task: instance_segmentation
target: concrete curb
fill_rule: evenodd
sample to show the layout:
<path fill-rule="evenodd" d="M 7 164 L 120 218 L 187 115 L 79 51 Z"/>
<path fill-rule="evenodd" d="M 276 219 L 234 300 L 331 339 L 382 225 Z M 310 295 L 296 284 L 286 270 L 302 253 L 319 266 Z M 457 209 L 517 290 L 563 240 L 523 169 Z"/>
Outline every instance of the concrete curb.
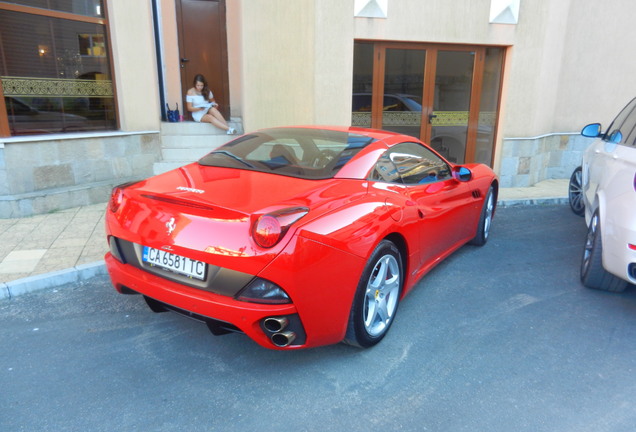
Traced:
<path fill-rule="evenodd" d="M 569 201 L 568 197 L 553 197 L 549 198 L 533 198 L 511 199 L 499 200 L 496 207 L 507 207 L 522 206 L 545 205 L 569 205 Z"/>
<path fill-rule="evenodd" d="M 7 299 L 20 295 L 43 289 L 52 288 L 89 279 L 96 276 L 107 274 L 104 261 L 99 261 L 92 263 L 80 265 L 71 268 L 57 271 L 28 277 L 0 284 L 0 300 Z"/>

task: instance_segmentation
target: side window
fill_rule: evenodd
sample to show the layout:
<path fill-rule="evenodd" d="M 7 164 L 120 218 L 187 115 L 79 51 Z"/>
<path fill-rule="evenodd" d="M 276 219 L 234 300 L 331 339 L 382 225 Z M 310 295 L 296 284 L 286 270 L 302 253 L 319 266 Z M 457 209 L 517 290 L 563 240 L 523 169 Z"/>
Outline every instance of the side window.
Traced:
<path fill-rule="evenodd" d="M 625 120 L 621 128 L 620 134 L 622 135 L 618 141 L 619 144 L 632 147 L 636 146 L 636 106 L 630 114 Z"/>
<path fill-rule="evenodd" d="M 627 118 L 623 124 L 621 128 L 621 135 L 622 135 L 621 139 L 616 142 L 623 145 L 631 146 L 635 145 L 634 144 L 634 140 L 636 125 L 636 108 Z"/>
<path fill-rule="evenodd" d="M 610 142 L 625 144 L 636 125 L 636 97 L 621 111 L 610 125 L 603 139 Z M 632 137 L 632 143 L 633 141 L 633 135 Z"/>
<path fill-rule="evenodd" d="M 411 185 L 429 183 L 445 180 L 451 177 L 451 173 L 450 168 L 447 163 L 434 153 L 422 145 L 415 143 L 403 143 L 395 146 L 388 150 L 379 160 L 371 174 L 371 180 L 382 181 Z"/>
<path fill-rule="evenodd" d="M 401 178 L 398 172 L 397 166 L 392 162 L 391 158 L 392 150 L 387 150 L 378 160 L 374 168 L 371 172 L 370 176 L 370 180 L 391 183 L 403 184 Z"/>
<path fill-rule="evenodd" d="M 635 126 L 627 138 L 622 141 L 624 141 L 624 145 L 634 147 L 636 147 L 636 126 Z"/>

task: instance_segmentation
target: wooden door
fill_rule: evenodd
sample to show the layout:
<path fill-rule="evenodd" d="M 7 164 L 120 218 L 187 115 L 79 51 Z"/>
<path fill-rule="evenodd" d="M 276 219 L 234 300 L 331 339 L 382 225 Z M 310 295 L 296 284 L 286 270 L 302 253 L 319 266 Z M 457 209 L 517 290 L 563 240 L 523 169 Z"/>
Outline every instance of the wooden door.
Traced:
<path fill-rule="evenodd" d="M 177 0 L 176 4 L 179 39 L 179 49 L 181 69 L 182 94 L 185 102 L 185 95 L 188 89 L 193 86 L 193 79 L 196 74 L 201 74 L 205 76 L 223 115 L 228 118 L 230 113 L 228 71 L 227 60 L 226 12 L 225 0 Z"/>

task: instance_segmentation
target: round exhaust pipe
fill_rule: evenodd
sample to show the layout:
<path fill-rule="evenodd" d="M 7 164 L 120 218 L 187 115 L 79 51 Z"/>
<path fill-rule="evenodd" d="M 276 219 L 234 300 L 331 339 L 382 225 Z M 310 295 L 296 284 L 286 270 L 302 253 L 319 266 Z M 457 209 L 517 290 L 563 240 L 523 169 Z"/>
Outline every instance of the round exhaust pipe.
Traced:
<path fill-rule="evenodd" d="M 286 328 L 290 321 L 285 317 L 270 317 L 263 320 L 263 325 L 266 330 L 272 333 L 276 333 L 280 332 Z"/>
<path fill-rule="evenodd" d="M 276 333 L 271 336 L 272 343 L 278 347 L 286 347 L 290 345 L 294 341 L 296 337 L 296 333 L 289 331 L 285 331 L 287 332 L 282 332 Z"/>

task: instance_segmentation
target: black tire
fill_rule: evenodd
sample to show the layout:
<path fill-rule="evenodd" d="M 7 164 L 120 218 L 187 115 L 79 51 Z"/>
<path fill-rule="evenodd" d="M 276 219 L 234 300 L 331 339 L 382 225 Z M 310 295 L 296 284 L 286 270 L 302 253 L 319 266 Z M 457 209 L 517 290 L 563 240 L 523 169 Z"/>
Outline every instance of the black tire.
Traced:
<path fill-rule="evenodd" d="M 583 216 L 585 212 L 585 207 L 583 199 L 582 180 L 582 167 L 578 166 L 574 171 L 571 176 L 569 181 L 568 194 L 569 204 L 573 213 L 579 216 Z"/>
<path fill-rule="evenodd" d="M 348 344 L 363 348 L 371 347 L 384 338 L 395 318 L 402 289 L 403 279 L 403 273 L 400 252 L 394 244 L 387 240 L 383 240 L 376 248 L 366 265 L 356 291 L 350 314 L 347 330 L 344 342 Z"/>
<path fill-rule="evenodd" d="M 474 238 L 468 244 L 479 246 L 485 245 L 489 237 L 492 220 L 496 206 L 494 190 L 494 186 L 491 185 L 484 201 L 478 224 L 477 232 Z"/>
<path fill-rule="evenodd" d="M 589 225 L 581 265 L 580 275 L 582 284 L 589 288 L 612 292 L 620 292 L 624 291 L 628 284 L 625 280 L 619 278 L 605 270 L 602 265 L 602 239 L 599 213 L 597 210 L 592 217 Z"/>

